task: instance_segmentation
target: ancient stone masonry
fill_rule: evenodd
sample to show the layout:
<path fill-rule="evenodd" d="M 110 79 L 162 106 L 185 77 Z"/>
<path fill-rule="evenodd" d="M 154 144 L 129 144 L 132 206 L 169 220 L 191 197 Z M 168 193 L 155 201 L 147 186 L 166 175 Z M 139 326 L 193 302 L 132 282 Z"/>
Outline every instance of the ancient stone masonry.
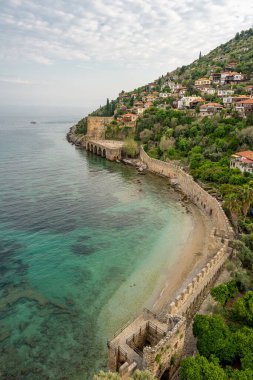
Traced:
<path fill-rule="evenodd" d="M 94 139 L 98 140 L 101 139 L 105 139 L 105 133 L 107 125 L 115 118 L 111 117 L 99 117 L 89 116 L 87 119 L 87 135 L 86 135 L 88 139 Z"/>
<path fill-rule="evenodd" d="M 174 179 L 179 186 L 182 192 L 188 197 L 190 201 L 196 205 L 212 220 L 215 230 L 215 234 L 222 237 L 227 238 L 233 237 L 233 230 L 219 202 L 194 181 L 193 177 L 188 174 L 182 169 L 178 166 L 170 162 L 165 162 L 158 160 L 150 158 L 142 148 L 140 152 L 140 157 L 142 161 L 146 164 L 149 170 L 157 174 L 162 175 L 171 179 Z"/>
<path fill-rule="evenodd" d="M 72 143 L 79 147 L 84 148 L 88 151 L 92 152 L 95 154 L 105 158 L 111 161 L 120 160 L 122 155 L 122 150 L 124 143 L 123 141 L 103 140 L 98 140 L 94 138 L 93 139 L 87 134 L 92 131 L 93 125 L 89 131 L 88 131 L 86 135 L 78 135 L 75 133 L 76 129 L 76 126 L 71 127 L 67 135 L 67 140 Z M 98 119 L 105 119 L 103 118 L 95 118 Z"/>
<path fill-rule="evenodd" d="M 167 378 L 171 378 L 178 367 L 183 351 L 186 328 L 192 317 L 197 311 L 203 299 L 216 279 L 223 267 L 225 262 L 232 253 L 228 243 L 233 237 L 233 231 L 219 202 L 199 186 L 189 174 L 173 163 L 156 160 L 151 158 L 141 149 L 140 158 L 147 166 L 149 170 L 157 174 L 162 175 L 176 182 L 181 191 L 187 196 L 189 200 L 200 208 L 209 218 L 213 227 L 210 233 L 210 241 L 215 242 L 216 252 L 205 266 L 173 301 L 165 305 L 162 311 L 158 315 L 146 309 L 139 317 L 125 325 L 108 344 L 108 366 L 111 371 L 118 371 L 123 378 L 129 378 L 136 368 L 147 369 L 159 379 L 166 372 Z"/>
<path fill-rule="evenodd" d="M 121 158 L 121 154 L 122 148 L 124 144 L 122 141 L 100 140 L 93 140 L 86 138 L 86 140 L 84 144 L 83 145 L 85 146 L 86 150 L 90 151 L 107 159 L 111 161 L 120 160 Z"/>

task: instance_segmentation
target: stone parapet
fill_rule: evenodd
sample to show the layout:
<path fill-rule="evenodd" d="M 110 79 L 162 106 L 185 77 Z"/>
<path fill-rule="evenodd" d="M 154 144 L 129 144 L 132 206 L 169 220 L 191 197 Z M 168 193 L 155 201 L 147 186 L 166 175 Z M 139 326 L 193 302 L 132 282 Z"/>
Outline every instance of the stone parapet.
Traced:
<path fill-rule="evenodd" d="M 199 185 L 193 178 L 180 167 L 172 162 L 165 162 L 149 157 L 142 147 L 140 153 L 140 158 L 147 166 L 150 171 L 176 181 L 182 192 L 189 198 L 191 202 L 197 205 L 211 220 L 215 228 L 215 234 L 223 237 L 224 238 L 233 238 L 233 230 L 219 202 Z"/>

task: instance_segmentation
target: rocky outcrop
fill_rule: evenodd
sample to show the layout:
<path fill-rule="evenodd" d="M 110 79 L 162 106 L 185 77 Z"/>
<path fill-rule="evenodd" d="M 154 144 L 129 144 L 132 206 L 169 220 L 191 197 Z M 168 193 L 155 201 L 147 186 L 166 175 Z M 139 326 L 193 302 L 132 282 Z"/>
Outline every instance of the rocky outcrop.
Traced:
<path fill-rule="evenodd" d="M 85 143 L 86 138 L 85 136 L 81 134 L 81 135 L 76 134 L 76 125 L 75 125 L 73 126 L 72 126 L 66 136 L 68 142 L 69 142 L 77 146 L 80 146 L 85 147 L 84 141 Z"/>

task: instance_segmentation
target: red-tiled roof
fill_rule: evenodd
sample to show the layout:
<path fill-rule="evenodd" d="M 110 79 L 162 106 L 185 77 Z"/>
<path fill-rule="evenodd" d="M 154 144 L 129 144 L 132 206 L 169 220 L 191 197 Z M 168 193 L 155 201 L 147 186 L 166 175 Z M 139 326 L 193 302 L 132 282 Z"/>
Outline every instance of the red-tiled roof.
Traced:
<path fill-rule="evenodd" d="M 252 161 L 253 159 L 253 151 L 249 150 L 248 151 L 236 152 L 235 155 L 243 157 Z"/>
<path fill-rule="evenodd" d="M 253 99 L 247 99 L 237 102 L 237 104 L 253 104 Z"/>
<path fill-rule="evenodd" d="M 200 106 L 200 108 L 211 107 L 223 108 L 223 106 L 221 104 L 213 102 L 213 104 L 211 101 L 210 103 L 202 104 L 204 105 Z"/>
<path fill-rule="evenodd" d="M 246 158 L 243 158 L 242 157 L 241 162 L 249 164 L 253 164 L 253 160 L 250 160 Z"/>
<path fill-rule="evenodd" d="M 199 102 L 204 102 L 204 99 L 199 97 L 197 97 L 191 100 L 192 103 Z"/>
<path fill-rule="evenodd" d="M 235 72 L 223 72 L 220 74 L 233 75 L 241 75 L 241 73 Z"/>

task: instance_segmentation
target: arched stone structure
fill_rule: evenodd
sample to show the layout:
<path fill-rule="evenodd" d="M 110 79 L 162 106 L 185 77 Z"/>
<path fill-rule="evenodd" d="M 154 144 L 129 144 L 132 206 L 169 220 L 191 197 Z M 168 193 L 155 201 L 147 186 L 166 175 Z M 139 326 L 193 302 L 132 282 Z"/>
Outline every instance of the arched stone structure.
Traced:
<path fill-rule="evenodd" d="M 123 142 L 119 141 L 103 140 L 88 140 L 85 145 L 86 149 L 91 151 L 95 154 L 99 155 L 106 158 L 111 161 L 120 160 L 121 158 L 121 153 L 123 145 Z"/>

